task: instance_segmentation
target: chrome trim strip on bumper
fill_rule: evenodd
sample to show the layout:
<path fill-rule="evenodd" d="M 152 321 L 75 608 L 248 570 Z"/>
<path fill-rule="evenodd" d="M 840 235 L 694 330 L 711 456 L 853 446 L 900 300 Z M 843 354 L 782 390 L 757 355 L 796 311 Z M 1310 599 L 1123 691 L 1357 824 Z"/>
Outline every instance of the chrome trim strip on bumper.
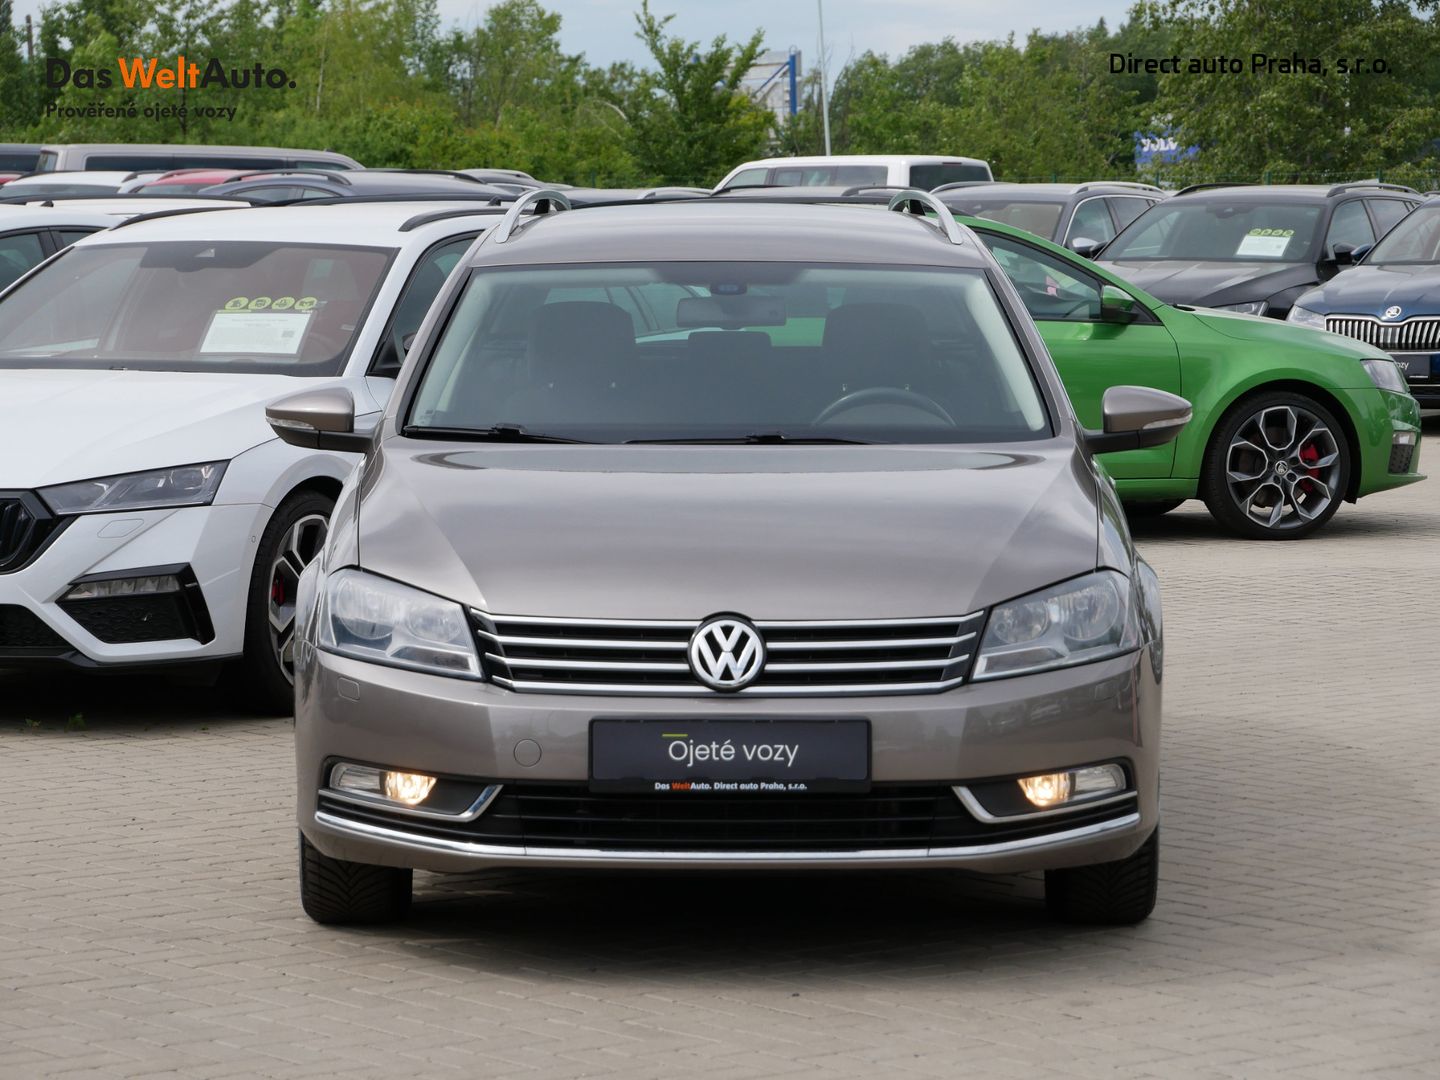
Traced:
<path fill-rule="evenodd" d="M 934 693 L 962 685 L 966 679 L 959 677 L 944 681 L 921 683 L 895 683 L 826 685 L 762 686 L 747 687 L 738 691 L 722 692 L 697 684 L 693 686 L 674 684 L 595 684 L 572 682 L 536 682 L 508 679 L 502 676 L 490 675 L 491 681 L 507 689 L 537 693 L 690 697 L 769 696 L 856 696 L 870 694 L 893 696 L 920 693 Z"/>
<path fill-rule="evenodd" d="M 1137 798 L 1138 792 L 1130 791 L 1102 798 L 1075 801 L 1068 805 L 1051 809 L 1008 815 L 993 815 L 985 808 L 967 787 L 955 784 L 951 789 L 971 815 L 984 823 L 1005 823 L 1047 818 Z"/>
<path fill-rule="evenodd" d="M 356 805 L 380 809 L 413 817 L 459 823 L 467 823 L 480 817 L 489 807 L 502 790 L 503 785 L 493 784 L 485 787 L 478 798 L 465 811 L 455 814 L 404 806 L 378 796 L 328 787 L 321 788 L 319 792 L 321 796 Z"/>
<path fill-rule="evenodd" d="M 314 816 L 315 823 L 347 835 L 445 854 L 508 860 L 519 863 L 528 860 L 577 863 L 640 862 L 687 864 L 724 863 L 751 863 L 757 865 L 782 865 L 787 863 L 817 865 L 867 862 L 884 863 L 922 862 L 940 859 L 957 860 L 1014 853 L 1082 840 L 1095 839 L 1137 826 L 1142 818 L 1138 811 L 1120 818 L 1037 837 L 960 847 L 892 849 L 818 852 L 733 851 L 691 852 L 527 847 L 488 844 L 415 835 L 398 829 L 347 820 L 318 809 Z"/>

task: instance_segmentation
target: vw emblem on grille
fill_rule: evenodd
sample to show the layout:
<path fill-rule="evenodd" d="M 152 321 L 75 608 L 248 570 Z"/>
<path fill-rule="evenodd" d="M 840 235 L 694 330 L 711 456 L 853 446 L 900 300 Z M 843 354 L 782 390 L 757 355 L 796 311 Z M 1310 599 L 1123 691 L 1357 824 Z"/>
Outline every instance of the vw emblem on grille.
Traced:
<path fill-rule="evenodd" d="M 747 621 L 735 616 L 720 615 L 709 618 L 700 625 L 691 638 L 688 650 L 689 663 L 696 677 L 707 686 L 720 691 L 736 691 L 748 685 L 759 675 L 765 659 L 764 642 L 756 628 Z"/>
<path fill-rule="evenodd" d="M 1391 320 L 1398 319 L 1402 314 L 1402 308 L 1396 304 L 1386 308 L 1382 317 L 1386 320 Z"/>

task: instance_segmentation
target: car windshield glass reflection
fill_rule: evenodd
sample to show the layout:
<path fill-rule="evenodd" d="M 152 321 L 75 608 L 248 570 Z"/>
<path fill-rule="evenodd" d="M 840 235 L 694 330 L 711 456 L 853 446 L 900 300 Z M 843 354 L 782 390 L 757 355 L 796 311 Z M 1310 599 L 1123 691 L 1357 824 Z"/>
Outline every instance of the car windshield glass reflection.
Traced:
<path fill-rule="evenodd" d="M 1300 262 L 1310 259 L 1322 207 L 1318 205 L 1299 205 L 1268 201 L 1220 200 L 1177 201 L 1154 208 L 1114 240 L 1102 255 L 1105 260 L 1142 259 L 1200 261 L 1272 262 Z"/>
<path fill-rule="evenodd" d="M 1408 216 L 1377 244 L 1366 260 L 1366 265 L 1401 264 L 1422 264 L 1440 262 L 1440 205 L 1421 207 Z"/>
<path fill-rule="evenodd" d="M 77 247 L 43 269 L 0 302 L 0 367 L 114 367 L 153 370 L 210 370 L 314 376 L 338 373 L 391 254 L 374 248 L 291 245 L 269 242 L 206 241 Z"/>
<path fill-rule="evenodd" d="M 956 208 L 958 212 L 1016 227 L 1046 238 L 1053 235 L 1063 209 L 1063 204 L 1058 202 L 1015 201 L 1006 199 L 967 199 L 961 202 L 951 201 L 950 205 Z"/>
<path fill-rule="evenodd" d="M 1047 417 L 1028 365 L 986 277 L 978 271 L 816 267 L 791 264 L 682 264 L 660 266 L 566 267 L 474 272 L 422 378 L 405 429 L 407 434 L 516 440 L 793 442 L 898 442 L 943 443 L 1027 439 L 1048 431 Z"/>

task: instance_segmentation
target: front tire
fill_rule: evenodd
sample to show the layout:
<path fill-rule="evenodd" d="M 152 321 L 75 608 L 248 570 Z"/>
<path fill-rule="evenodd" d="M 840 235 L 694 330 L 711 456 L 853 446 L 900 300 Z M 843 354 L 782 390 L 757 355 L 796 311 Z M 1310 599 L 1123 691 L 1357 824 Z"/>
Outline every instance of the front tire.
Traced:
<path fill-rule="evenodd" d="M 302 908 L 311 919 L 325 925 L 373 925 L 399 921 L 408 914 L 412 896 L 413 870 L 357 863 L 331 858 L 320 852 L 301 833 L 299 839 L 299 871 Z"/>
<path fill-rule="evenodd" d="M 1047 908 L 1056 919 L 1073 924 L 1118 926 L 1139 924 L 1150 915 L 1155 905 L 1158 891 L 1159 845 L 1158 826 L 1141 847 L 1129 857 L 1113 862 L 1047 871 L 1045 875 L 1045 898 Z"/>
<path fill-rule="evenodd" d="M 247 598 L 244 659 L 245 688 L 258 708 L 273 715 L 291 715 L 294 707 L 294 656 L 295 600 L 300 574 L 321 550 L 328 534 L 328 523 L 335 501 L 318 491 L 301 491 L 284 500 L 273 514 L 259 542 Z"/>
<path fill-rule="evenodd" d="M 1344 430 L 1330 409 L 1303 393 L 1276 390 L 1242 400 L 1217 427 L 1207 450 L 1201 478 L 1201 493 L 1212 516 L 1229 531 L 1248 539 L 1289 540 L 1304 538 L 1324 526 L 1336 512 L 1347 491 L 1353 460 Z"/>

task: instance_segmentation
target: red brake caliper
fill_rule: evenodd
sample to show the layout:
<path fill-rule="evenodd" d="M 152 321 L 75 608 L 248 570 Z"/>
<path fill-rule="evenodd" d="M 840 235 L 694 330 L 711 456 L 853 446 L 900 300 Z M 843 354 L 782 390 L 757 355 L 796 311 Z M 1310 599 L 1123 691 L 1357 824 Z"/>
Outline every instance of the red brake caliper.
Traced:
<path fill-rule="evenodd" d="M 272 601 L 278 604 L 283 604 L 285 599 L 285 592 L 283 583 L 277 575 L 272 581 L 272 588 L 271 593 Z"/>
<path fill-rule="evenodd" d="M 1300 450 L 1299 457 L 1304 464 L 1311 467 L 1307 469 L 1307 475 L 1312 478 L 1318 478 L 1320 474 L 1318 468 L 1314 468 L 1313 464 L 1319 459 L 1319 453 L 1313 443 L 1308 443 Z M 1308 483 L 1304 485 L 1306 494 L 1314 489 Z"/>

